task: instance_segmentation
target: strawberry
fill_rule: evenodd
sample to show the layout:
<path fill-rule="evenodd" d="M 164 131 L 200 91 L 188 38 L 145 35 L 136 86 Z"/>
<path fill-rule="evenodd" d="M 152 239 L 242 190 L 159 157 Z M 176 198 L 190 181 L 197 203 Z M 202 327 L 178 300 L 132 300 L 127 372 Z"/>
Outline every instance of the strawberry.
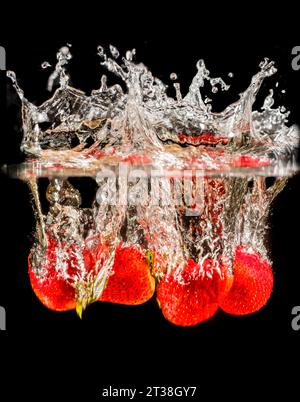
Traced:
<path fill-rule="evenodd" d="M 48 240 L 48 245 L 45 251 L 42 251 L 40 245 L 34 248 L 30 254 L 28 260 L 30 281 L 33 291 L 42 303 L 51 310 L 60 311 L 72 310 L 76 308 L 76 293 L 73 284 L 73 279 L 78 273 L 78 269 L 75 255 L 76 251 L 74 246 L 68 249 L 62 249 L 55 240 L 49 237 Z M 58 262 L 58 250 L 61 250 L 63 255 Z M 39 260 L 40 265 L 32 263 L 37 256 Z"/>
<path fill-rule="evenodd" d="M 254 313 L 262 308 L 267 302 L 272 292 L 274 279 L 272 270 L 268 262 L 255 250 L 248 251 L 245 247 L 240 246 L 236 248 L 236 253 L 233 265 L 234 275 L 233 284 L 226 296 L 221 302 L 220 306 L 225 312 L 236 315 L 242 315 Z"/>
<path fill-rule="evenodd" d="M 175 275 L 173 272 L 164 276 L 157 288 L 157 298 L 162 310 L 164 317 L 173 324 L 181 326 L 193 326 L 212 317 L 216 313 L 220 301 L 231 285 L 232 278 L 225 266 L 219 266 L 217 269 L 217 264 L 210 259 L 206 259 L 203 263 L 202 269 L 194 260 L 189 259 L 179 274 Z"/>
<path fill-rule="evenodd" d="M 127 246 L 123 247 L 120 243 L 116 250 L 115 258 L 111 275 L 109 276 L 107 284 L 99 300 L 109 302 L 128 305 L 139 305 L 149 300 L 153 295 L 155 288 L 155 279 L 151 276 L 149 266 L 145 255 L 136 246 Z"/>
<path fill-rule="evenodd" d="M 68 246 L 63 243 L 59 243 L 54 239 L 48 236 L 48 243 L 47 247 L 44 251 L 40 245 L 35 246 L 30 254 L 28 259 L 29 271 L 29 275 L 32 288 L 36 295 L 43 304 L 51 310 L 60 311 L 72 310 L 76 308 L 80 317 L 82 312 L 82 303 L 84 306 L 91 301 L 87 299 L 92 296 L 87 289 L 90 283 L 86 280 L 88 276 L 92 279 L 103 263 L 105 256 L 105 248 L 98 246 L 87 246 L 81 247 L 74 243 Z M 96 268 L 96 260 L 100 261 Z M 82 301 L 83 294 L 86 299 Z"/>

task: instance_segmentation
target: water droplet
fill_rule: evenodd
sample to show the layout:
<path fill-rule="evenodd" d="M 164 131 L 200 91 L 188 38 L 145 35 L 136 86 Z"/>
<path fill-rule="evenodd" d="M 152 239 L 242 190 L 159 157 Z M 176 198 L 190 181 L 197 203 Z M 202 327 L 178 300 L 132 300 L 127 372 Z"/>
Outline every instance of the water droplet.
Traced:
<path fill-rule="evenodd" d="M 178 78 L 176 73 L 171 73 L 170 75 L 170 79 L 173 80 L 177 80 L 177 78 Z"/>
<path fill-rule="evenodd" d="M 129 49 L 126 53 L 126 60 L 131 61 L 132 61 L 134 57 L 136 54 L 136 49 L 132 49 L 130 52 Z"/>
<path fill-rule="evenodd" d="M 112 55 L 116 60 L 119 56 L 120 55 L 118 49 L 112 45 L 109 45 L 110 51 Z"/>
<path fill-rule="evenodd" d="M 97 48 L 97 52 L 100 57 L 103 57 L 105 55 L 104 48 L 103 47 L 99 45 Z"/>
<path fill-rule="evenodd" d="M 205 64 L 203 59 L 200 59 L 196 64 L 197 69 L 200 70 L 204 68 L 205 68 Z"/>
<path fill-rule="evenodd" d="M 126 58 L 128 61 L 132 61 L 132 52 L 131 51 L 127 51 L 126 54 Z"/>
<path fill-rule="evenodd" d="M 16 75 L 13 71 L 9 70 L 8 72 L 7 70 L 6 76 L 11 79 L 11 80 L 16 81 Z"/>
<path fill-rule="evenodd" d="M 234 76 L 235 75 L 231 72 L 229 72 L 228 75 L 228 77 L 233 78 Z"/>
<path fill-rule="evenodd" d="M 68 46 L 64 46 L 60 49 L 59 54 L 60 52 L 62 56 L 69 56 L 70 54 L 70 50 Z"/>
<path fill-rule="evenodd" d="M 41 64 L 42 69 L 46 69 L 50 67 L 52 67 L 50 63 L 46 61 Z"/>

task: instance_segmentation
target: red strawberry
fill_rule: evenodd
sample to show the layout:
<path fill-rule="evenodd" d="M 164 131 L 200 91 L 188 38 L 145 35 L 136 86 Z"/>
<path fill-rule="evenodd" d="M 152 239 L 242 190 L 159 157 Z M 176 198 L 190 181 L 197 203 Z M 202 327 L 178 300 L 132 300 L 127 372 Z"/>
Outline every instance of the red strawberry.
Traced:
<path fill-rule="evenodd" d="M 75 289 L 72 283 L 74 275 L 78 273 L 74 248 L 63 251 L 63 256 L 60 260 L 60 264 L 57 264 L 58 262 L 57 254 L 59 247 L 56 241 L 48 237 L 48 246 L 43 254 L 41 250 L 40 246 L 30 253 L 28 260 L 29 268 L 29 275 L 32 288 L 36 295 L 43 304 L 50 309 L 57 311 L 63 311 L 75 309 L 76 305 Z M 41 265 L 37 266 L 32 263 L 37 256 L 41 261 Z M 42 253 L 42 255 L 38 256 L 34 255 L 34 253 Z"/>
<path fill-rule="evenodd" d="M 150 272 L 146 257 L 139 249 L 133 246 L 129 246 L 123 247 L 119 245 L 116 250 L 114 263 L 110 277 L 108 278 L 108 282 L 99 300 L 109 302 L 128 305 L 139 305 L 149 300 L 153 295 L 155 288 L 155 281 Z"/>
<path fill-rule="evenodd" d="M 162 279 L 157 288 L 157 298 L 166 319 L 176 325 L 185 326 L 193 326 L 212 317 L 216 312 L 218 308 L 220 300 L 229 289 L 231 284 L 231 278 L 226 267 L 220 266 L 218 270 L 216 264 L 208 259 L 203 262 L 203 269 L 193 260 L 189 259 L 180 274 L 180 277 L 174 275 L 174 273 L 168 274 Z"/>
<path fill-rule="evenodd" d="M 220 306 L 225 312 L 236 315 L 243 315 L 253 313 L 262 308 L 267 302 L 272 292 L 274 279 L 272 270 L 268 262 L 262 258 L 260 254 L 256 251 L 246 251 L 245 247 L 239 246 L 236 250 L 235 260 L 233 266 L 234 272 L 234 276 L 232 288 L 221 302 Z"/>
<path fill-rule="evenodd" d="M 91 246 L 82 248 L 78 245 L 72 243 L 68 248 L 66 244 L 60 243 L 48 236 L 48 244 L 46 250 L 43 251 L 41 245 L 37 245 L 30 254 L 28 259 L 29 271 L 29 275 L 32 288 L 36 295 L 43 304 L 50 309 L 57 311 L 62 311 L 71 310 L 79 307 L 78 312 L 81 316 L 82 307 L 81 303 L 85 306 L 90 300 L 82 300 L 82 294 L 88 298 L 90 296 L 88 291 L 83 289 L 89 285 L 86 274 L 91 273 L 91 280 L 94 275 L 92 271 L 96 269 L 95 264 L 96 258 L 102 263 L 98 265 L 98 271 L 103 263 L 104 255 L 103 248 Z"/>

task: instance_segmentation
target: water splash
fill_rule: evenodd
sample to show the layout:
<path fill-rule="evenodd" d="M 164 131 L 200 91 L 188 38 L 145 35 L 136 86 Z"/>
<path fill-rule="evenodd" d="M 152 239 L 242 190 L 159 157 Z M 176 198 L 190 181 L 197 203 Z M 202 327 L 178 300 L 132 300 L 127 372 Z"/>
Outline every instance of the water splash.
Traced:
<path fill-rule="evenodd" d="M 118 50 L 110 45 L 111 58 L 102 47 L 98 47 L 101 64 L 125 82 L 126 92 L 117 84 L 108 87 L 106 76 L 102 76 L 100 88 L 87 96 L 83 92 L 69 86 L 69 76 L 66 69 L 72 57 L 69 46 L 63 46 L 57 54 L 57 63 L 48 80 L 48 89 L 52 90 L 55 83 L 59 86 L 51 98 L 39 106 L 35 106 L 26 99 L 16 80 L 14 73 L 7 72 L 22 102 L 24 139 L 21 147 L 27 153 L 38 156 L 48 164 L 56 165 L 56 157 L 64 161 L 64 167 L 93 168 L 97 163 L 98 155 L 121 159 L 133 153 L 149 152 L 152 163 L 158 162 L 181 167 L 194 161 L 205 165 L 207 157 L 201 152 L 195 151 L 195 147 L 217 145 L 222 151 L 226 146 L 226 153 L 222 161 L 223 166 L 227 157 L 230 166 L 230 156 L 249 154 L 259 157 L 269 157 L 269 165 L 278 163 L 278 158 L 290 160 L 299 140 L 299 131 L 296 126 L 287 127 L 288 112 L 281 107 L 274 108 L 273 90 L 267 97 L 260 112 L 251 110 L 263 80 L 277 72 L 273 62 L 266 59 L 261 63 L 259 72 L 253 77 L 249 86 L 240 96 L 239 100 L 227 107 L 221 113 L 213 113 L 211 99 L 202 93 L 207 81 L 211 87 L 211 96 L 220 89 L 226 92 L 230 87 L 219 77 L 211 77 L 202 59 L 197 64 L 197 72 L 185 96 L 180 92 L 180 83 L 174 82 L 177 99 L 167 96 L 167 86 L 153 75 L 143 64 L 132 62 L 136 50 L 128 51 L 120 65 L 117 61 L 120 57 Z M 211 156 L 208 161 L 218 169 L 218 161 L 213 161 Z M 176 81 L 176 74 L 171 74 L 171 80 Z M 59 155 L 50 151 L 64 151 Z"/>
<path fill-rule="evenodd" d="M 219 91 L 228 91 L 230 87 L 221 77 L 212 77 L 203 60 L 199 60 L 196 66 L 197 70 L 186 95 L 182 94 L 176 72 L 169 75 L 175 90 L 176 99 L 167 95 L 167 85 L 157 78 L 141 63 L 134 62 L 136 50 L 128 51 L 121 61 L 119 51 L 111 45 L 107 54 L 100 45 L 97 50 L 103 66 L 125 82 L 126 91 L 118 83 L 109 86 L 106 75 L 102 75 L 100 87 L 87 95 L 69 85 L 68 64 L 72 57 L 69 46 L 64 46 L 57 54 L 57 63 L 48 80 L 48 91 L 58 86 L 51 98 L 39 106 L 35 106 L 26 99 L 12 71 L 7 73 L 22 102 L 23 132 L 22 150 L 29 155 L 29 161 L 18 170 L 18 175 L 28 182 L 32 190 L 37 219 L 37 240 L 31 255 L 31 264 L 36 274 L 43 276 L 40 269 L 45 254 L 53 238 L 58 245 L 55 269 L 76 291 L 76 299 L 81 311 L 87 304 L 100 298 L 113 272 L 115 253 L 121 243 L 123 248 L 133 247 L 144 255 L 151 255 L 149 269 L 158 282 L 166 275 L 176 271 L 179 282 L 187 260 L 191 258 L 199 264 L 199 272 L 203 273 L 207 260 L 214 261 L 213 267 L 222 275 L 221 266 L 225 264 L 231 273 L 236 248 L 241 245 L 249 250 L 255 250 L 268 261 L 268 254 L 265 241 L 268 213 L 273 200 L 283 188 L 289 175 L 296 171 L 295 156 L 299 141 L 299 129 L 294 125 L 288 125 L 289 112 L 283 107 L 275 107 L 274 91 L 270 90 L 260 110 L 252 110 L 257 94 L 264 80 L 277 72 L 274 63 L 266 59 L 260 64 L 258 73 L 252 77 L 249 87 L 239 95 L 239 99 L 219 113 L 213 112 L 213 95 Z M 95 178 L 99 187 L 91 208 L 81 208 L 80 189 L 75 189 L 68 181 L 68 176 L 89 176 Z M 49 203 L 48 213 L 42 211 L 37 180 L 40 176 L 50 179 L 46 196 Z M 68 262 L 70 258 L 78 269 L 70 278 Z M 272 185 L 267 185 L 267 176 L 276 176 Z M 93 264 L 93 269 L 87 269 L 86 255 Z M 211 89 L 207 95 L 207 83 Z"/>

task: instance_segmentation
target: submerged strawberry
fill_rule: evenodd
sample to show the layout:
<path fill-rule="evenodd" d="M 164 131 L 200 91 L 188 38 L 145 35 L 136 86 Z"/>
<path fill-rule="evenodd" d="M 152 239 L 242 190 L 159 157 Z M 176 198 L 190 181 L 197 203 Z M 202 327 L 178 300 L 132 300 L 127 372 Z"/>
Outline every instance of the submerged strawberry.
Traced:
<path fill-rule="evenodd" d="M 64 311 L 76 309 L 81 317 L 82 310 L 91 300 L 92 295 L 89 288 L 94 277 L 101 267 L 106 255 L 105 249 L 101 246 L 87 245 L 81 246 L 75 243 L 69 245 L 57 242 L 53 237 L 48 237 L 46 250 L 40 244 L 34 247 L 28 258 L 29 271 L 29 275 L 32 288 L 36 295 L 43 304 L 50 309 L 57 311 Z"/>
<path fill-rule="evenodd" d="M 172 273 L 164 277 L 159 284 L 157 288 L 157 298 L 162 310 L 164 317 L 169 321 L 176 325 L 183 326 L 193 326 L 212 317 L 216 312 L 219 306 L 219 303 L 229 289 L 231 285 L 232 278 L 225 266 L 219 266 L 211 260 L 208 259 L 204 261 L 203 268 L 193 260 L 189 259 L 179 275 Z"/>
<path fill-rule="evenodd" d="M 129 246 L 123 247 L 119 245 L 116 250 L 115 258 L 111 275 L 109 276 L 107 284 L 99 300 L 109 302 L 128 305 L 139 305 L 149 300 L 153 295 L 155 288 L 155 280 L 151 275 L 149 266 L 145 255 L 135 246 Z"/>
<path fill-rule="evenodd" d="M 28 259 L 29 271 L 29 275 L 32 288 L 36 295 L 43 304 L 51 310 L 60 311 L 72 310 L 76 308 L 76 293 L 74 285 L 74 277 L 79 274 L 76 253 L 75 245 L 67 249 L 62 249 L 55 240 L 49 237 L 47 249 L 42 252 L 41 246 L 37 246 L 30 254 Z"/>
<path fill-rule="evenodd" d="M 243 315 L 253 313 L 261 309 L 267 302 L 272 292 L 274 279 L 272 270 L 268 262 L 256 251 L 248 252 L 243 246 L 237 247 L 237 248 L 233 266 L 234 272 L 234 277 L 233 284 L 231 289 L 221 303 L 220 306 L 225 312 L 236 315 Z"/>

